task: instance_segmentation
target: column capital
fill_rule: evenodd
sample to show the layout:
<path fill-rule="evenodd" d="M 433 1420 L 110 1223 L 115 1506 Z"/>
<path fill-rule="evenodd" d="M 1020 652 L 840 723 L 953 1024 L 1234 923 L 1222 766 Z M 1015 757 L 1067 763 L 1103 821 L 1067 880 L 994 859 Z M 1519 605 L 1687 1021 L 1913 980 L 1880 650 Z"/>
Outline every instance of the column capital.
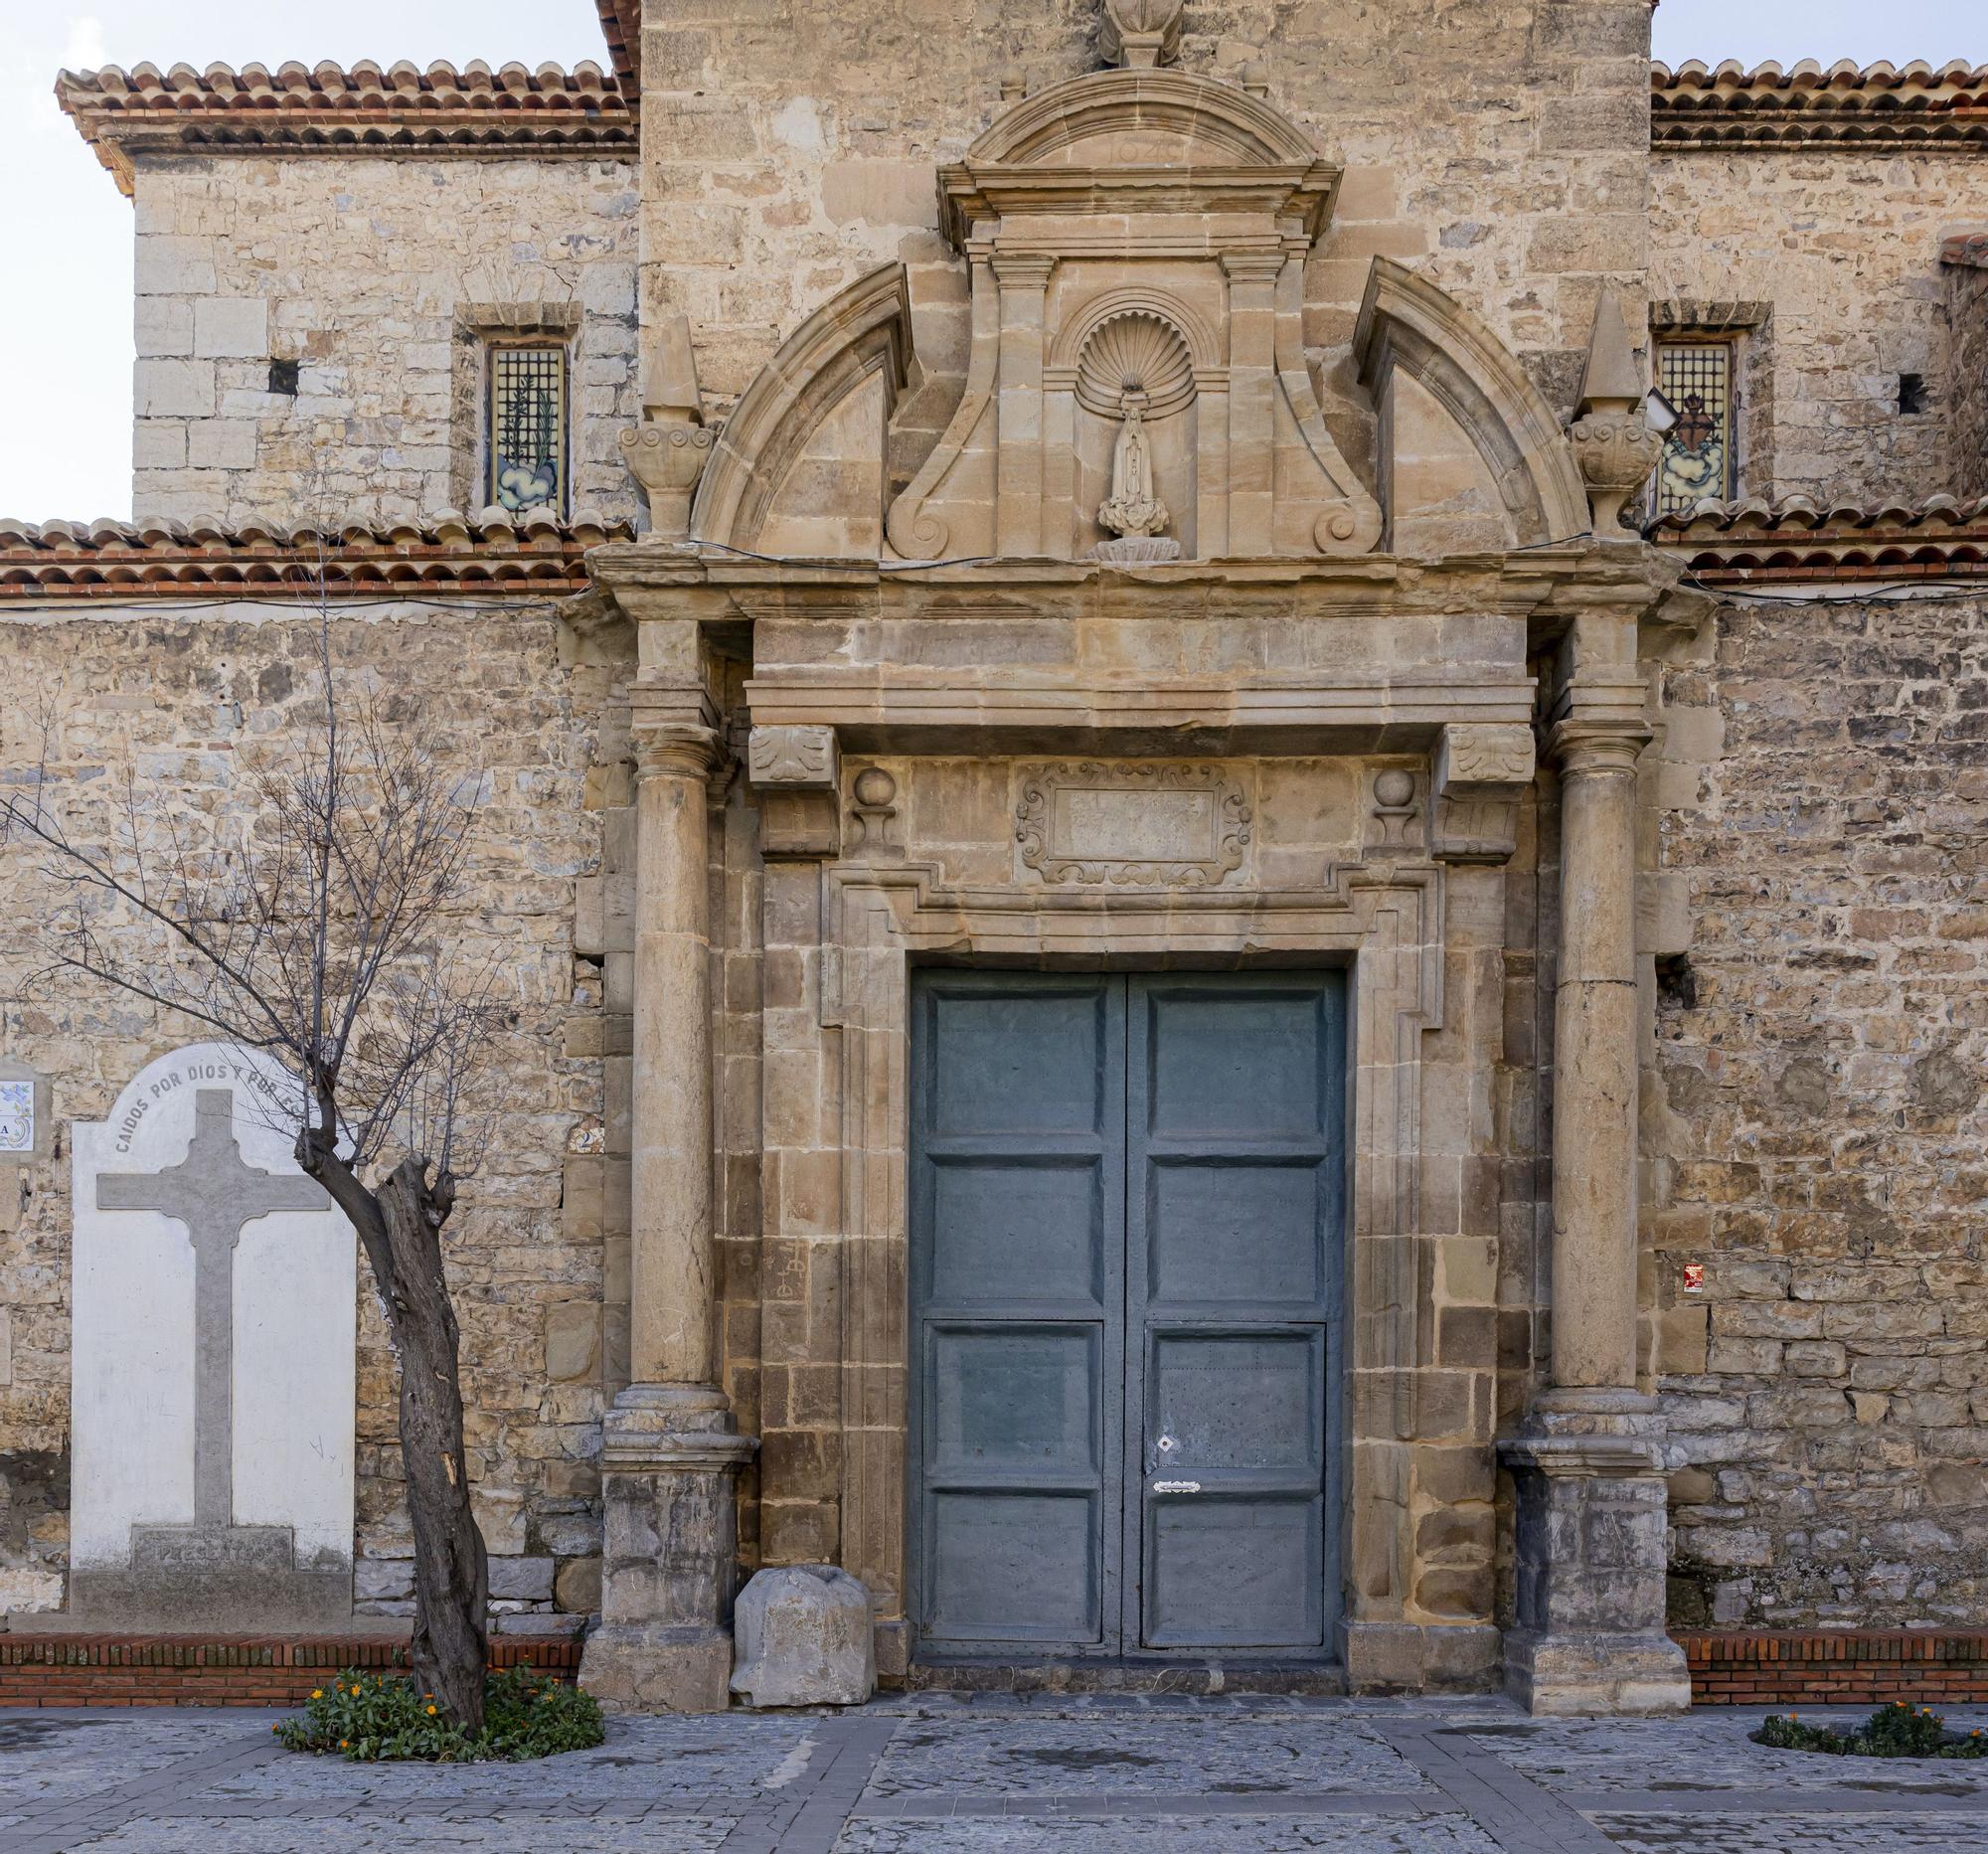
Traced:
<path fill-rule="evenodd" d="M 1625 720 L 1614 722 L 1564 720 L 1555 724 L 1546 738 L 1546 759 L 1557 767 L 1563 777 L 1599 773 L 1633 773 L 1642 749 L 1652 738 L 1652 730 L 1645 722 Z"/>
<path fill-rule="evenodd" d="M 715 729 L 681 722 L 635 727 L 632 736 L 638 782 L 654 777 L 674 777 L 707 780 L 725 758 L 724 743 Z"/>
<path fill-rule="evenodd" d="M 1282 250 L 1271 251 L 1228 252 L 1221 253 L 1220 261 L 1227 277 L 1235 283 L 1274 283 L 1284 269 L 1288 257 Z"/>
<path fill-rule="evenodd" d="M 1002 288 L 1045 288 L 1058 260 L 1055 255 L 1049 253 L 1000 251 L 997 247 L 992 253 L 991 260 L 994 273 Z"/>

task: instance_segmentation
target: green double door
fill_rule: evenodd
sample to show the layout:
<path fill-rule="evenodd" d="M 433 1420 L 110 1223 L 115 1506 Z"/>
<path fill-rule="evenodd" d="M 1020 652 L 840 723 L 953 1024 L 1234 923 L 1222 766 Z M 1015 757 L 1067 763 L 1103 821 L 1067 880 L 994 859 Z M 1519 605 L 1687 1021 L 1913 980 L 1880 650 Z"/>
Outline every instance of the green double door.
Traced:
<path fill-rule="evenodd" d="M 1339 972 L 1154 976 L 928 971 L 913 982 L 911 1202 L 912 1602 L 921 1647 L 937 1654 L 1043 1655 L 1323 1650 L 1335 1620 L 1332 1365 L 1344 1189 L 1344 980 Z"/>

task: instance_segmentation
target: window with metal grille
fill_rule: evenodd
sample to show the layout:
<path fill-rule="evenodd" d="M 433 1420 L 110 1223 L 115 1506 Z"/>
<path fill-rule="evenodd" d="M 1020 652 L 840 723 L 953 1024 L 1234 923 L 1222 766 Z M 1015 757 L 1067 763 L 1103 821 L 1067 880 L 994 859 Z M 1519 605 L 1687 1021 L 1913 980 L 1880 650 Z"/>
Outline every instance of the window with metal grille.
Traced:
<path fill-rule="evenodd" d="M 492 346 L 489 372 L 488 501 L 507 510 L 546 509 L 559 514 L 565 507 L 568 444 L 567 356 L 563 345 Z"/>
<path fill-rule="evenodd" d="M 1657 385 L 1675 411 L 1678 421 L 1666 437 L 1654 485 L 1654 511 L 1660 515 L 1711 499 L 1725 500 L 1735 495 L 1735 440 L 1732 344 L 1720 342 L 1677 342 L 1658 345 Z"/>

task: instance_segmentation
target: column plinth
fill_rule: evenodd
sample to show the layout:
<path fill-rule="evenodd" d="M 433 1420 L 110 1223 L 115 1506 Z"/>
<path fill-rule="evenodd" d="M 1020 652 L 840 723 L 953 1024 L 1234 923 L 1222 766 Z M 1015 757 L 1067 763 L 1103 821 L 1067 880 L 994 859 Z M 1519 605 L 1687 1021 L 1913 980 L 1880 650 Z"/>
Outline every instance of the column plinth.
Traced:
<path fill-rule="evenodd" d="M 723 757 L 716 733 L 702 726 L 666 725 L 637 732 L 637 927 L 635 939 L 631 1154 L 631 1382 L 603 1419 L 601 1462 L 605 1518 L 601 1627 L 586 1641 L 580 1682 L 609 1708 L 681 1712 L 722 1711 L 729 1703 L 732 1603 L 737 1578 L 735 1473 L 756 1450 L 756 1438 L 740 1435 L 718 1378 L 713 1178 L 713 1088 L 709 911 L 708 778 Z"/>
<path fill-rule="evenodd" d="M 1635 966 L 1635 763 L 1649 731 L 1637 721 L 1604 723 L 1561 723 L 1548 745 L 1561 776 L 1561 939 L 1556 1000 L 1553 1138 L 1552 1388 L 1537 1397 L 1520 1435 L 1500 1445 L 1516 1484 L 1516 1621 L 1505 1642 L 1507 1687 L 1539 1714 L 1672 1711 L 1690 1704 L 1684 1652 L 1665 1633 L 1667 1488 L 1663 1472 L 1664 1426 L 1654 1400 L 1636 1389 L 1638 1005 Z"/>

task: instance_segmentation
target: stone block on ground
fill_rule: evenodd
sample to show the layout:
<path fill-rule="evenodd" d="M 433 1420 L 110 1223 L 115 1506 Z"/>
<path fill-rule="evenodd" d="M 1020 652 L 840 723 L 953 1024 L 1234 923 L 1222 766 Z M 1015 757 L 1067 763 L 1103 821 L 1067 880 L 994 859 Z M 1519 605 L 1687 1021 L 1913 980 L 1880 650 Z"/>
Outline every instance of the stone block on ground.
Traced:
<path fill-rule="evenodd" d="M 871 1598 L 867 1587 L 852 1574 L 832 1566 L 813 1564 L 762 1570 L 753 1576 L 736 1602 L 734 1625 L 737 1661 L 731 1690 L 754 1706 L 857 1705 L 870 1700 L 877 1686 Z"/>

